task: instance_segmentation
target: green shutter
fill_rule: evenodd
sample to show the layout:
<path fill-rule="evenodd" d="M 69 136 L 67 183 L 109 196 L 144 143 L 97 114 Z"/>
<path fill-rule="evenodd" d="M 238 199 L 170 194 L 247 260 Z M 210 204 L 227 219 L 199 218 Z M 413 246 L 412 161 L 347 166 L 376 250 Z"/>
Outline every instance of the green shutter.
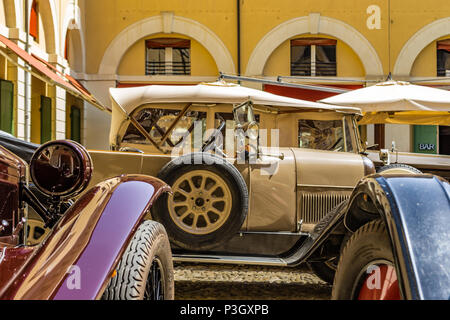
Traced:
<path fill-rule="evenodd" d="M 71 121 L 71 136 L 70 134 L 71 140 L 73 140 L 79 142 L 81 142 L 81 113 L 80 108 L 76 107 L 77 106 L 72 106 L 70 115 Z"/>
<path fill-rule="evenodd" d="M 0 80 L 0 105 L 1 109 L 0 116 L 0 130 L 13 134 L 13 108 L 14 86 L 12 82 L 3 80 Z"/>
<path fill-rule="evenodd" d="M 52 130 L 51 126 L 52 112 L 52 103 L 51 98 L 43 96 L 41 96 L 41 143 L 49 142 L 52 138 Z"/>
<path fill-rule="evenodd" d="M 414 152 L 418 153 L 437 154 L 438 149 L 437 140 L 437 136 L 438 134 L 437 130 L 438 126 L 418 125 L 414 125 Z"/>

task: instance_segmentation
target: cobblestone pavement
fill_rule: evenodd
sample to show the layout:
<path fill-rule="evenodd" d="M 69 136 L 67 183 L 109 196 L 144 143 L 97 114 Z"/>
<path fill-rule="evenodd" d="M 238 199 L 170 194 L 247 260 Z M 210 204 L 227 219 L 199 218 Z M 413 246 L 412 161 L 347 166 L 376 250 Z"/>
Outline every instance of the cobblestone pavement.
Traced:
<path fill-rule="evenodd" d="M 314 275 L 307 267 L 293 269 L 276 267 L 246 266 L 195 264 L 185 264 L 175 263 L 175 299 L 181 300 L 298 300 L 302 299 L 309 300 L 323 300 L 330 299 L 331 293 L 331 286 L 327 284 Z"/>

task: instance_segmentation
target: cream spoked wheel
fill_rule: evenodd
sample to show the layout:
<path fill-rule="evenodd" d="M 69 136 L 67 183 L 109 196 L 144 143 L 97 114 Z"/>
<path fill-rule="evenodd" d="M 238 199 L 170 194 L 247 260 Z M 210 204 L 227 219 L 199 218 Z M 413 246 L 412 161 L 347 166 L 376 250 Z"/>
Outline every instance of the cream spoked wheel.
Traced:
<path fill-rule="evenodd" d="M 166 228 L 171 244 L 178 248 L 197 251 L 203 251 L 218 247 L 237 235 L 247 217 L 248 205 L 248 192 L 246 182 L 240 172 L 230 163 L 224 159 L 208 153 L 193 153 L 176 158 L 165 165 L 158 174 L 159 178 L 171 186 L 172 194 L 164 194 L 159 197 L 151 209 L 152 217 Z"/>
<path fill-rule="evenodd" d="M 208 234 L 217 230 L 226 222 L 230 215 L 232 204 L 232 198 L 229 186 L 221 177 L 213 172 L 206 170 L 194 170 L 181 175 L 174 183 L 172 187 L 173 193 L 168 199 L 168 207 L 170 216 L 173 221 L 179 228 L 188 233 L 198 235 L 203 235 Z"/>

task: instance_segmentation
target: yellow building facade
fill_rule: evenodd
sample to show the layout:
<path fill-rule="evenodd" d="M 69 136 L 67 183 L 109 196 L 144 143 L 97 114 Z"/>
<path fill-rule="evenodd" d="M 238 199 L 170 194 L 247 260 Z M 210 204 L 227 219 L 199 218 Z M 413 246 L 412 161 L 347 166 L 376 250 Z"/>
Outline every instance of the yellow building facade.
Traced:
<path fill-rule="evenodd" d="M 110 104 L 108 90 L 113 87 L 153 84 L 191 84 L 217 80 L 220 73 L 272 80 L 282 76 L 285 81 L 355 88 L 385 80 L 390 73 L 393 79 L 409 81 L 448 89 L 450 72 L 450 44 L 450 2 L 446 0 L 404 0 L 277 0 L 167 0 L 163 1 L 121 0 L 37 0 L 53 8 L 52 15 L 42 13 L 42 23 L 39 27 L 39 42 L 32 45 L 42 56 L 79 80 L 104 104 Z M 82 141 L 90 148 L 107 149 L 110 115 L 82 102 L 78 102 L 82 111 Z M 386 125 L 385 129 L 367 126 L 363 131 L 369 143 L 375 142 L 389 146 L 393 139 L 401 151 L 414 151 L 421 129 L 404 125 Z M 64 96 L 65 113 L 58 116 L 55 109 L 54 132 L 67 135 L 69 128 L 67 115 L 73 102 L 60 91 L 59 96 Z M 13 27 L 6 11 L 11 9 L 12 4 L 24 4 L 23 0 L 3 0 L 3 12 L 0 16 L 0 24 L 9 30 Z M 435 136 L 436 152 L 443 151 L 442 141 L 446 141 L 448 128 L 433 128 L 428 135 Z M 298 91 L 296 97 L 313 100 L 317 93 Z M 271 91 L 264 83 L 245 82 L 241 84 Z M 53 100 L 59 94 L 46 89 Z M 49 36 L 48 31 L 53 23 L 54 37 Z M 37 82 L 35 90 L 44 90 Z"/>
<path fill-rule="evenodd" d="M 0 6 L 0 35 L 16 44 L 19 49 L 12 49 L 2 41 L 1 47 L 0 66 L 0 81 L 2 88 L 0 95 L 1 100 L 0 129 L 15 135 L 22 139 L 36 143 L 41 143 L 56 139 L 71 139 L 85 143 L 87 138 L 83 135 L 85 124 L 84 113 L 85 103 L 75 95 L 67 91 L 34 67 L 30 67 L 30 61 L 19 57 L 21 51 L 31 55 L 34 61 L 42 61 L 42 65 L 53 73 L 62 75 L 66 73 L 70 75 L 77 71 L 82 71 L 81 63 L 74 53 L 80 45 L 70 38 L 80 38 L 81 32 L 80 13 L 77 0 L 63 0 L 59 1 L 45 0 L 2 0 Z M 12 91 L 12 100 L 4 98 L 8 92 L 4 90 L 3 84 Z"/>

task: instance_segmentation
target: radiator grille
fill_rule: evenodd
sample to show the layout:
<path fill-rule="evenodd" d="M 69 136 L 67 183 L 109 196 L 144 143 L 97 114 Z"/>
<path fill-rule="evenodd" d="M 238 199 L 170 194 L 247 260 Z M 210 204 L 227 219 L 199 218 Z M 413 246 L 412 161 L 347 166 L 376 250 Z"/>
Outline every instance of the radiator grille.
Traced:
<path fill-rule="evenodd" d="M 330 211 L 336 206 L 345 200 L 349 198 L 350 193 L 324 192 L 307 192 L 301 193 L 300 202 L 300 209 L 301 215 L 300 219 L 302 219 L 304 223 L 317 223 Z"/>

